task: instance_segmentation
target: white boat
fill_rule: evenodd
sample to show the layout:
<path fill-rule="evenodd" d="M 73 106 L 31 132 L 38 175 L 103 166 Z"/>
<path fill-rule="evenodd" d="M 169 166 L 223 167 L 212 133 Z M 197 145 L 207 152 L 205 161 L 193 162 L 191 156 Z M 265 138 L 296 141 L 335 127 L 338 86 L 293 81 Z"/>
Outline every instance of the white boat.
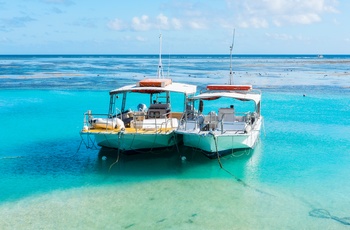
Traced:
<path fill-rule="evenodd" d="M 178 127 L 179 121 L 184 110 L 187 98 L 195 94 L 197 87 L 193 85 L 173 82 L 170 78 L 162 78 L 162 74 L 161 55 L 160 54 L 158 73 L 158 78 L 149 78 L 141 80 L 134 84 L 115 89 L 109 92 L 110 100 L 108 114 L 93 114 L 90 110 L 84 114 L 84 124 L 81 133 L 82 137 L 86 136 L 86 140 L 91 140 L 92 135 L 98 145 L 104 147 L 115 148 L 125 152 L 147 150 L 170 147 L 178 143 L 175 131 Z"/>
<path fill-rule="evenodd" d="M 240 149 L 253 149 L 259 138 L 263 118 L 261 115 L 261 92 L 253 89 L 252 85 L 234 85 L 232 79 L 232 55 L 233 41 L 230 50 L 230 75 L 229 84 L 225 85 L 208 85 L 205 92 L 188 99 L 185 112 L 183 114 L 178 128 L 176 132 L 181 135 L 185 146 L 192 147 L 203 151 L 205 155 L 211 158 L 216 158 L 233 152 Z"/>
<path fill-rule="evenodd" d="M 251 85 L 207 85 L 207 92 L 202 93 L 189 99 L 187 105 L 188 109 L 184 112 L 177 130 L 177 134 L 182 135 L 183 143 L 186 146 L 202 150 L 205 155 L 211 158 L 214 158 L 228 154 L 241 149 L 253 149 L 258 140 L 262 124 L 263 118 L 260 113 L 261 107 L 261 92 L 252 89 Z"/>
<path fill-rule="evenodd" d="M 116 148 L 123 151 L 152 149 L 168 147 L 176 144 L 175 129 L 176 131 L 185 104 L 186 98 L 196 93 L 196 86 L 173 82 L 169 79 L 144 79 L 133 85 L 126 86 L 110 91 L 110 98 L 109 111 L 107 115 L 98 114 L 94 114 L 90 111 L 85 113 L 84 123 L 84 127 L 80 134 L 93 135 L 97 144 L 104 147 Z M 183 101 L 173 100 L 177 105 L 178 110 L 174 110 L 175 106 L 172 105 L 171 100 L 172 93 L 180 93 L 184 97 L 178 96 Z M 128 98 L 133 99 L 130 101 L 138 101 L 136 105 L 133 105 L 128 102 Z M 150 105 L 147 110 L 145 104 Z M 126 109 L 134 107 L 135 110 Z"/>

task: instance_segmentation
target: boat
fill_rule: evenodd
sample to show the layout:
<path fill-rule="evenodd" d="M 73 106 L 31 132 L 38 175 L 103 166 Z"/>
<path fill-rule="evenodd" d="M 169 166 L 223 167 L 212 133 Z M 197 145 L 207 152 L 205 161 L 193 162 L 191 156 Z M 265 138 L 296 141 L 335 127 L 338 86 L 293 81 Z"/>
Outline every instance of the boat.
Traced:
<path fill-rule="evenodd" d="M 184 146 L 190 147 L 201 150 L 208 158 L 217 158 L 234 152 L 235 151 L 245 149 L 253 149 L 258 141 L 263 120 L 261 113 L 261 98 L 262 94 L 260 90 L 255 90 L 252 85 L 237 85 L 233 84 L 232 64 L 230 64 L 230 77 L 229 84 L 207 85 L 205 91 L 188 99 L 185 110 L 182 116 L 176 133 L 182 136 Z M 233 41 L 230 52 L 232 63 L 232 53 Z"/>
<path fill-rule="evenodd" d="M 188 99 L 187 106 L 188 110 L 183 113 L 180 123 L 176 132 L 182 136 L 183 144 L 188 147 L 191 147 L 202 150 L 204 154 L 210 158 L 214 158 L 232 153 L 237 150 L 246 149 L 253 149 L 259 137 L 263 118 L 261 115 L 261 92 L 258 90 L 253 90 L 252 86 L 248 85 L 242 85 L 242 90 L 237 90 L 238 86 L 233 86 L 234 90 L 230 89 L 229 85 L 209 85 L 206 87 L 207 91 L 199 94 Z M 247 109 L 247 111 L 243 111 L 240 109 Z M 247 87 L 252 89 L 246 90 Z"/>
<path fill-rule="evenodd" d="M 146 151 L 170 147 L 178 144 L 179 141 L 175 132 L 177 128 L 188 97 L 195 95 L 197 88 L 195 85 L 173 82 L 171 78 L 164 78 L 162 74 L 161 53 L 159 55 L 158 76 L 154 78 L 147 78 L 140 80 L 133 84 L 114 89 L 109 92 L 110 100 L 107 114 L 95 114 L 90 110 L 84 113 L 84 122 L 83 127 L 80 133 L 83 139 L 85 144 L 91 143 L 92 138 L 100 147 L 114 148 L 129 154 L 133 154 L 139 151 Z"/>

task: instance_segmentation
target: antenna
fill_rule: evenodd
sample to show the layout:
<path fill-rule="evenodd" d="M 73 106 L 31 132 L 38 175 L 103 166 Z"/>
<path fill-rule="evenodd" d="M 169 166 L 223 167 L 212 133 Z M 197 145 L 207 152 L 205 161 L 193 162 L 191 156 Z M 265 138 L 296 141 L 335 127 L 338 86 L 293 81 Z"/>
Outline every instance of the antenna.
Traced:
<path fill-rule="evenodd" d="M 232 52 L 234 44 L 235 30 L 234 28 L 233 32 L 232 45 L 231 43 L 230 50 L 230 76 L 229 83 L 230 85 L 233 84 L 233 79 L 232 64 Z"/>
<path fill-rule="evenodd" d="M 162 34 L 159 35 L 160 42 L 159 55 L 159 59 L 158 70 L 157 75 L 159 79 L 162 78 L 163 78 L 163 72 L 162 63 L 161 56 L 162 40 Z"/>

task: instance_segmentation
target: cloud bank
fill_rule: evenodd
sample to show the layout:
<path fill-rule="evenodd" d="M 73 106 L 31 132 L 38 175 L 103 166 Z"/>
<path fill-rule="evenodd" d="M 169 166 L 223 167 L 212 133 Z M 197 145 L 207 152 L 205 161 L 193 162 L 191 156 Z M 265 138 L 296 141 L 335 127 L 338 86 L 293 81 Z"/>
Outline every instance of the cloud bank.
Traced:
<path fill-rule="evenodd" d="M 199 5 L 194 3 L 177 1 L 163 7 L 164 12 L 172 12 L 170 17 L 164 13 L 153 16 L 145 14 L 140 16 L 135 16 L 130 19 L 124 19 L 116 18 L 108 22 L 108 27 L 114 30 L 121 31 L 128 30 L 132 31 L 165 30 L 178 30 L 193 29 L 197 30 L 208 29 L 219 27 L 225 28 L 233 26 L 243 28 L 260 28 L 279 27 L 295 25 L 306 25 L 321 22 L 324 15 L 338 13 L 337 7 L 338 5 L 338 0 L 310 0 L 306 1 L 300 0 L 246 0 L 242 1 L 236 0 L 226 0 L 224 8 L 220 9 L 218 4 L 217 8 L 207 5 Z"/>

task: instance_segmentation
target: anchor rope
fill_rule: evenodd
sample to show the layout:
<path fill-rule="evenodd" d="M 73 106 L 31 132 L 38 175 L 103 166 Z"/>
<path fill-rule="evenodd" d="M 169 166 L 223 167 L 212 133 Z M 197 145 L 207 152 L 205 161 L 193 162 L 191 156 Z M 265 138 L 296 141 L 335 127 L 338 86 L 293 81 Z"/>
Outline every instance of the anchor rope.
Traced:
<path fill-rule="evenodd" d="M 346 217 L 340 218 L 336 216 L 331 215 L 330 212 L 324 209 L 313 209 L 313 210 L 309 212 L 309 216 L 318 218 L 331 219 L 336 221 L 344 225 L 350 225 L 350 217 Z"/>
<path fill-rule="evenodd" d="M 239 178 L 224 167 L 223 168 L 223 164 L 222 164 L 219 152 L 218 153 L 217 139 L 214 133 L 210 132 L 211 135 L 213 136 L 216 150 L 217 159 L 221 169 L 222 169 L 234 178 L 234 179 L 245 187 L 249 187 L 249 188 L 254 190 L 260 193 L 274 197 L 276 196 L 274 195 L 269 193 L 253 187 L 254 186 L 251 186 Z"/>
<path fill-rule="evenodd" d="M 117 154 L 117 158 L 115 162 L 111 164 L 109 168 L 109 173 L 111 169 L 116 163 L 120 162 L 119 161 L 120 153 L 120 142 L 121 136 L 125 133 L 123 132 L 119 132 L 118 135 L 118 145 Z"/>
<path fill-rule="evenodd" d="M 83 142 L 85 146 L 88 149 L 97 149 L 97 148 L 94 143 L 95 141 L 91 138 L 89 133 L 85 134 L 87 135 L 87 143 L 86 143 L 84 138 L 83 138 L 82 134 L 80 134 L 81 140 L 81 141 L 78 148 L 77 153 L 80 149 Z M 91 141 L 91 145 L 90 147 L 90 143 Z"/>
<path fill-rule="evenodd" d="M 119 162 L 120 154 L 119 148 L 118 147 L 117 157 L 116 161 L 111 164 L 109 168 L 109 173 L 110 171 L 114 165 L 118 163 Z"/>
<path fill-rule="evenodd" d="M 331 219 L 336 221 L 344 225 L 350 225 L 350 217 L 344 217 L 340 218 L 336 216 L 332 215 L 331 215 L 329 211 L 325 209 L 314 209 L 309 212 L 309 216 L 318 218 Z M 260 189 L 255 188 L 247 183 L 240 179 L 228 170 L 227 169 L 223 167 L 217 145 L 217 139 L 214 133 L 209 133 L 213 136 L 216 149 L 216 153 L 218 161 L 219 164 L 221 169 L 222 169 L 234 178 L 237 182 L 241 183 L 244 187 L 248 187 L 253 190 L 260 193 L 274 197 L 276 197 L 276 196 L 270 193 L 264 191 Z M 308 202 L 303 200 L 299 200 L 302 202 L 306 205 L 312 207 L 312 205 Z"/>
<path fill-rule="evenodd" d="M 173 132 L 173 135 L 175 143 L 176 148 L 178 153 L 180 154 L 179 147 L 178 148 L 178 143 L 177 136 L 175 132 Z"/>

